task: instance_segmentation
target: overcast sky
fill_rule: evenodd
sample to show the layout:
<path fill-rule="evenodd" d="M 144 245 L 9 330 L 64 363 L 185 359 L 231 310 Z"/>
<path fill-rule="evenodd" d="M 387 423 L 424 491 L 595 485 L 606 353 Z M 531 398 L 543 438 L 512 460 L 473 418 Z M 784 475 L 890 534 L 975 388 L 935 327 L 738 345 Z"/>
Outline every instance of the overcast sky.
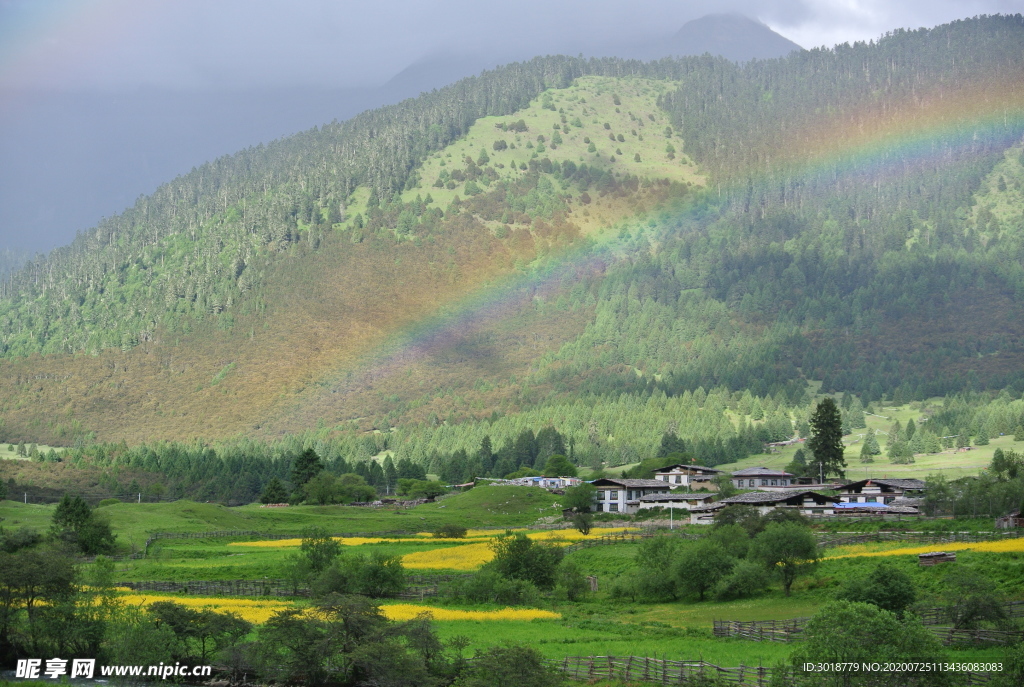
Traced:
<path fill-rule="evenodd" d="M 412 63 L 437 54 L 476 56 L 465 64 L 480 65 L 481 54 L 499 62 L 551 53 L 578 54 L 667 37 L 688 21 L 710 13 L 733 12 L 753 17 L 806 48 L 874 38 L 895 28 L 931 26 L 974 15 L 1024 12 L 1024 0 L 510 0 L 501 3 L 469 0 L 0 0 L 0 246 L 46 251 L 130 204 L 135 198 L 212 157 L 382 104 L 382 94 L 367 95 Z M 295 97 L 257 96 L 279 88 L 293 89 Z"/>
<path fill-rule="evenodd" d="M 378 84 L 411 62 L 440 48 L 454 52 L 490 49 L 508 52 L 584 51 L 588 45 L 674 31 L 686 21 L 714 12 L 735 11 L 758 19 L 805 48 L 873 38 L 893 28 L 931 26 L 975 14 L 1022 11 L 1024 0 L 519 0 L 491 3 L 474 0 L 379 0 L 373 3 L 344 0 L 0 0 L 0 88 L 120 89 L 144 86 L 166 89 L 252 88 L 273 85 L 345 86 Z"/>

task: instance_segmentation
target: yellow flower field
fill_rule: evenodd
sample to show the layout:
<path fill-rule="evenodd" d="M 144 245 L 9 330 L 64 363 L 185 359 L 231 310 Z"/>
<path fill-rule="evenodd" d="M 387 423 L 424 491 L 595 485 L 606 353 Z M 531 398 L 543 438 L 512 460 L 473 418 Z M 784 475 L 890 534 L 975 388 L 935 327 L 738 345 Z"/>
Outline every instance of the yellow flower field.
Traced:
<path fill-rule="evenodd" d="M 443 608 L 412 604 L 394 604 L 380 607 L 382 611 L 389 620 L 400 621 L 411 620 L 423 613 L 429 613 L 433 619 L 438 621 L 459 620 L 494 621 L 529 621 L 537 619 L 549 619 L 554 620 L 562 618 L 560 613 L 538 609 L 518 609 L 508 608 L 491 611 L 472 611 Z"/>
<path fill-rule="evenodd" d="M 379 538 L 375 537 L 334 537 L 336 541 L 345 546 L 356 546 L 365 544 L 392 543 L 423 543 L 427 542 L 448 543 L 463 543 L 468 539 L 491 538 L 504 534 L 506 530 L 468 530 L 466 539 L 434 538 L 431 533 L 419 533 L 418 537 Z M 537 541 L 558 540 L 573 542 L 593 537 L 598 537 L 609 534 L 617 534 L 636 531 L 636 528 L 593 528 L 588 536 L 584 536 L 575 529 L 564 529 L 529 532 L 526 536 Z M 266 540 L 247 542 L 230 542 L 228 546 L 270 548 L 292 548 L 301 546 L 301 538 L 294 539 Z M 517 529 L 511 531 L 518 532 L 527 530 Z"/>
<path fill-rule="evenodd" d="M 265 540 L 249 542 L 232 542 L 227 545 L 229 546 L 272 548 L 280 548 L 299 547 L 301 544 L 301 538 L 295 538 L 293 539 L 271 540 Z M 373 544 L 385 542 L 393 542 L 404 541 L 400 539 L 377 538 L 367 537 L 335 537 L 334 539 L 343 545 L 350 546 L 354 546 L 366 544 Z"/>
<path fill-rule="evenodd" d="M 434 569 L 475 570 L 492 559 L 493 555 L 489 542 L 477 542 L 463 545 L 409 553 L 402 556 L 402 565 L 409 569 Z"/>
<path fill-rule="evenodd" d="M 151 594 L 128 593 L 117 596 L 125 604 L 138 607 L 147 607 L 156 602 L 169 601 L 194 609 L 207 609 L 222 613 L 232 612 L 251 623 L 260 624 L 267 622 L 275 613 L 295 607 L 293 603 L 283 601 L 209 597 L 192 597 Z M 561 618 L 561 614 L 541 609 L 516 609 L 510 608 L 488 611 L 472 611 L 434 607 L 425 605 L 400 603 L 381 606 L 381 611 L 389 620 L 398 621 L 411 620 L 424 613 L 429 613 L 433 619 L 438 621 L 461 620 L 490 621 L 530 621 L 538 619 L 556 620 Z"/>
<path fill-rule="evenodd" d="M 960 542 L 933 544 L 923 546 L 894 548 L 883 550 L 877 550 L 877 546 L 867 545 L 851 546 L 842 548 L 843 554 L 827 557 L 833 559 L 856 557 L 873 557 L 903 555 L 916 555 L 936 551 L 955 551 L 968 550 L 980 552 L 1009 553 L 1024 553 L 1024 538 L 1014 538 L 987 542 Z"/>
<path fill-rule="evenodd" d="M 194 609 L 207 609 L 222 613 L 232 612 L 236 614 L 247 621 L 256 624 L 262 624 L 278 612 L 294 607 L 293 603 L 271 600 L 258 600 L 234 598 L 172 596 L 168 595 L 132 593 L 120 595 L 119 599 L 128 605 L 146 607 L 154 603 L 165 601 L 170 601 Z"/>

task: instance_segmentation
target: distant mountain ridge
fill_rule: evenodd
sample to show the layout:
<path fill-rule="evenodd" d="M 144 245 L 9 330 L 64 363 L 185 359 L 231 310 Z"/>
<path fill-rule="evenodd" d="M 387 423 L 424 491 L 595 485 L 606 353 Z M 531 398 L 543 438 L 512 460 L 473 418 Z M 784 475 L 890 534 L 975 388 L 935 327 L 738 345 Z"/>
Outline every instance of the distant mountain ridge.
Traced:
<path fill-rule="evenodd" d="M 739 14 L 711 14 L 685 23 L 674 35 L 653 35 L 626 43 L 609 43 L 588 48 L 583 55 L 653 60 L 669 57 L 710 55 L 738 62 L 746 62 L 751 60 L 780 58 L 803 48 L 755 19 Z M 531 57 L 508 52 L 502 55 L 491 53 L 460 53 L 439 49 L 404 68 L 383 86 L 383 92 L 394 98 L 432 90 L 504 63 Z M 572 51 L 561 49 L 553 52 L 566 54 Z"/>
<path fill-rule="evenodd" d="M 751 18 L 735 14 L 712 14 L 686 23 L 673 37 L 669 45 L 670 54 L 682 56 L 708 54 L 724 57 L 732 61 L 745 62 L 754 59 L 769 59 L 783 57 L 795 51 L 803 51 L 802 47 L 774 31 L 767 26 Z"/>
<path fill-rule="evenodd" d="M 1024 388 L 1024 163 L 1023 19 L 989 17 L 887 36 L 875 42 L 744 64 L 698 56 L 653 61 L 548 57 L 509 65 L 414 99 L 219 159 L 171 182 L 0 285 L 0 441 L 141 440 L 293 432 L 314 426 L 356 432 L 392 427 L 444 427 L 501 415 L 552 419 L 545 408 L 585 401 L 603 414 L 615 403 L 642 405 L 687 394 L 725 398 L 743 392 L 788 405 L 804 405 L 808 381 L 874 400 L 923 398 L 974 389 Z M 580 445 L 635 451 L 666 428 L 650 413 L 629 428 L 581 424 Z M 695 438 L 732 435 L 723 415 L 721 427 L 684 429 Z"/>

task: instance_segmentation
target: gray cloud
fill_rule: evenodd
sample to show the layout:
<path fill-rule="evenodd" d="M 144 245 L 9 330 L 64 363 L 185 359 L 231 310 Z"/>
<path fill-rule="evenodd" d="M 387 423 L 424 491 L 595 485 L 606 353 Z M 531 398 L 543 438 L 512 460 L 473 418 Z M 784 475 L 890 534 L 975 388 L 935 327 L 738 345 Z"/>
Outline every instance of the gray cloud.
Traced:
<path fill-rule="evenodd" d="M 974 14 L 1015 13 L 1024 10 L 1024 0 L 513 0 L 486 3 L 475 0 L 19 0 L 0 0 L 0 245 L 44 250 L 71 239 L 76 231 L 92 226 L 101 216 L 119 212 L 138 195 L 208 159 L 411 94 L 415 78 L 398 79 L 383 90 L 378 87 L 424 57 L 446 55 L 434 77 L 454 78 L 483 67 L 542 54 L 610 54 L 620 47 L 643 45 L 674 34 L 684 23 L 710 13 L 735 12 L 759 19 L 805 48 L 875 38 L 893 28 L 931 26 Z"/>

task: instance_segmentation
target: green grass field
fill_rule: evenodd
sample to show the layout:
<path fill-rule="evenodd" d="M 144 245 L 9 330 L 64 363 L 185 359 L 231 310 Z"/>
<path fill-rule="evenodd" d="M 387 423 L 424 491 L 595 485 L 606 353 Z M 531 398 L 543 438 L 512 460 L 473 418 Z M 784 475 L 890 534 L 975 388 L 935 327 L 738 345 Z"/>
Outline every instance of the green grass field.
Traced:
<path fill-rule="evenodd" d="M 305 527 L 318 526 L 332 533 L 367 533 L 401 531 L 412 532 L 431 531 L 443 525 L 468 523 L 473 527 L 521 527 L 534 523 L 538 518 L 558 514 L 557 497 L 544 490 L 502 486 L 490 486 L 475 489 L 411 509 L 377 509 L 347 506 L 299 506 L 283 508 L 262 508 L 257 504 L 231 508 L 217 504 L 178 501 L 165 503 L 117 503 L 98 510 L 109 518 L 121 545 L 140 549 L 150 534 L 158 532 L 198 532 L 233 530 L 299 534 Z M 5 527 L 29 527 L 41 530 L 48 529 L 54 505 L 25 504 L 9 500 L 0 502 L 0 517 Z"/>
<path fill-rule="evenodd" d="M 17 453 L 16 446 L 11 444 L 3 443 L 0 446 L 0 460 L 32 460 L 27 456 L 22 456 Z M 36 446 L 40 454 L 44 454 L 51 450 L 54 450 L 59 453 L 67 450 L 61 447 L 54 447 L 40 444 Z M 26 451 L 30 447 L 26 444 Z"/>
<path fill-rule="evenodd" d="M 690 660 L 701 659 L 722 665 L 772 665 L 786 659 L 794 645 L 715 638 L 710 631 L 715 619 L 744 620 L 786 619 L 812 616 L 848 578 L 865 576 L 881 559 L 868 557 L 823 560 L 810 574 L 797 580 L 788 598 L 776 584 L 758 597 L 723 602 L 682 599 L 673 602 L 649 603 L 612 598 L 610 592 L 616 582 L 637 574 L 639 543 L 618 543 L 579 550 L 568 554 L 584 573 L 598 577 L 599 592 L 579 604 L 544 597 L 539 606 L 562 614 L 561 620 L 495 621 L 441 620 L 434 622 L 441 638 L 466 637 L 468 653 L 500 643 L 521 642 L 535 647 L 550 659 L 576 655 L 648 656 Z M 424 531 L 448 521 L 474 525 L 522 526 L 549 512 L 556 497 L 540 490 L 487 486 L 398 514 L 350 507 L 307 507 L 280 509 L 234 508 L 187 502 L 156 504 L 120 504 L 104 507 L 121 542 L 139 545 L 153 531 L 197 532 L 229 529 L 292 532 L 315 523 L 335 532 L 365 532 L 393 530 L 397 521 L 409 531 Z M 171 581 L 281 578 L 295 548 L 231 546 L 254 537 L 197 539 L 164 539 L 154 542 L 147 559 L 116 562 L 116 581 Z M 1024 586 L 1024 554 L 959 551 L 957 565 L 984 570 L 1010 597 L 1019 597 Z M 913 554 L 884 558 L 912 576 L 923 604 L 940 603 L 944 577 L 953 569 L 949 566 L 919 567 Z M 53 508 L 6 501 L 0 508 L 4 527 L 26 525 L 45 530 Z M 426 539 L 418 542 L 388 542 L 346 547 L 345 552 L 383 551 L 395 556 L 454 544 Z M 959 660 L 1000 659 L 1000 649 L 950 650 L 950 657 Z M 422 602 L 436 607 L 491 610 L 495 607 L 450 604 L 439 598 Z"/>

